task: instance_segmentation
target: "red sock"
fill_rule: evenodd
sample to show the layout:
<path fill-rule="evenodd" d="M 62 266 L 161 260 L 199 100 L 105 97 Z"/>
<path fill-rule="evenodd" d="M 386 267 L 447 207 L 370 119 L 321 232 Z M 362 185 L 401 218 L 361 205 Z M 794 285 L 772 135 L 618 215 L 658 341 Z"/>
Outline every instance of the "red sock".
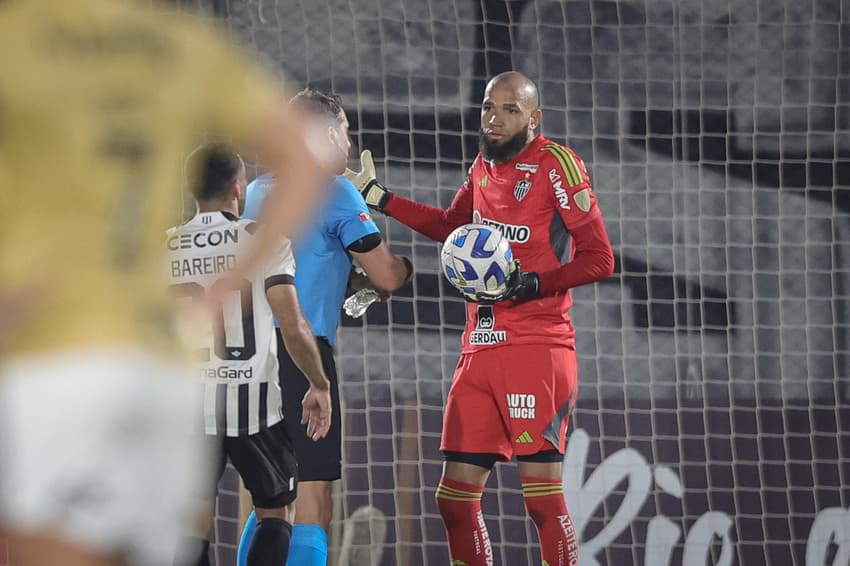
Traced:
<path fill-rule="evenodd" d="M 521 479 L 526 509 L 536 526 L 540 542 L 542 559 L 550 566 L 576 566 L 578 561 L 577 539 L 567 510 L 561 478 L 544 478 L 526 477 Z"/>
<path fill-rule="evenodd" d="M 481 508 L 482 487 L 457 481 L 442 477 L 436 492 L 436 500 L 448 534 L 450 555 L 453 561 L 459 561 L 466 566 L 492 566 L 494 562 L 491 544 Z"/>

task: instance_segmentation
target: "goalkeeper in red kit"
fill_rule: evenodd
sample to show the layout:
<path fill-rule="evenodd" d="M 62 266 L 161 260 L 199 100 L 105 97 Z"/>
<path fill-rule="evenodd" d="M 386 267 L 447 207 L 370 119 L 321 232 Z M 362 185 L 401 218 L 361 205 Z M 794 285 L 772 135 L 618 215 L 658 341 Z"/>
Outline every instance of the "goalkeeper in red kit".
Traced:
<path fill-rule="evenodd" d="M 578 564 L 577 542 L 563 496 L 562 465 L 568 422 L 577 394 L 577 366 L 574 331 L 569 314 L 571 288 L 605 279 L 613 273 L 615 257 L 583 161 L 571 150 L 535 133 L 542 119 L 537 88 L 531 80 L 516 71 L 496 75 L 486 86 L 481 109 L 480 151 L 448 210 L 419 204 L 393 194 L 377 182 L 370 153 L 361 155 L 361 172 L 347 172 L 369 205 L 434 240 L 442 241 L 457 227 L 474 221 L 496 227 L 509 239 L 515 260 L 505 293 L 469 303 L 461 354 L 445 408 L 441 447 L 446 462 L 435 498 L 447 530 L 452 564 L 471 566 L 493 565 L 493 555 L 481 508 L 483 488 L 495 462 L 517 458 L 526 508 L 538 531 L 543 562 L 549 566 Z"/>

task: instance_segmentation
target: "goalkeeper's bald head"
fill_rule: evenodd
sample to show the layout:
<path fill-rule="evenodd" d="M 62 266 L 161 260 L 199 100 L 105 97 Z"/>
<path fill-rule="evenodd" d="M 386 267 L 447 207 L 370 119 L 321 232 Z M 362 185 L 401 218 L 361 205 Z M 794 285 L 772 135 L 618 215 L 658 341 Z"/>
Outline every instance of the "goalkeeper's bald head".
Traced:
<path fill-rule="evenodd" d="M 533 81 L 523 74 L 517 71 L 507 71 L 494 76 L 489 82 L 484 92 L 490 92 L 495 86 L 504 85 L 510 87 L 515 92 L 518 99 L 522 101 L 525 106 L 532 111 L 539 108 L 539 95 L 537 86 Z"/>

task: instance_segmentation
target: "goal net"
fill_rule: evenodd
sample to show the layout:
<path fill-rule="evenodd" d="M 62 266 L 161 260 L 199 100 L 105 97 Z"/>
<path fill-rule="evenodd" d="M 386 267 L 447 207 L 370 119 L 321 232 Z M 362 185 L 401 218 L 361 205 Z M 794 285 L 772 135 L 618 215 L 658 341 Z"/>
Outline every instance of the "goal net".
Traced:
<path fill-rule="evenodd" d="M 587 163 L 617 256 L 617 272 L 609 281 L 574 290 L 581 388 L 565 463 L 566 498 L 580 539 L 581 565 L 846 564 L 850 561 L 850 122 L 850 21 L 844 0 L 327 0 L 196 0 L 222 17 L 235 37 L 251 45 L 297 86 L 311 84 L 343 95 L 357 149 L 371 149 L 385 185 L 420 202 L 447 207 L 477 151 L 478 108 L 487 76 L 512 68 L 526 73 L 541 87 L 544 134 L 573 148 Z M 377 218 L 394 251 L 412 257 L 417 274 L 412 286 L 357 320 L 344 317 L 337 350 L 344 400 L 344 467 L 332 537 L 332 565 L 448 564 L 445 535 L 432 495 L 442 467 L 438 450 L 443 399 L 458 357 L 464 304 L 439 275 L 436 245 L 392 220 Z M 515 466 L 498 465 L 482 502 L 498 564 L 539 564 L 535 531 L 525 514 Z M 233 564 L 235 512 L 232 501 L 219 506 L 218 565 Z"/>

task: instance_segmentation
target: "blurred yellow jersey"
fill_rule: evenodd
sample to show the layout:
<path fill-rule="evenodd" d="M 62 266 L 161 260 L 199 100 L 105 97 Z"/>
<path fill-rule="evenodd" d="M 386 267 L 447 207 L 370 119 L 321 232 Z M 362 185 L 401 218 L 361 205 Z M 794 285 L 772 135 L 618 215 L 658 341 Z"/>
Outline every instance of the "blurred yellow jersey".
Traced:
<path fill-rule="evenodd" d="M 213 28 L 199 17 L 149 7 L 150 3 L 115 0 L 6 0 L 0 3 L 0 203 L 5 218 L 0 223 L 0 290 L 32 286 L 42 291 L 33 317 L 13 335 L 8 349 L 11 355 L 48 349 L 125 343 L 155 346 L 164 339 L 168 310 L 161 277 L 166 229 L 181 217 L 183 160 L 205 133 L 238 137 L 251 131 L 282 102 L 283 92 Z"/>

